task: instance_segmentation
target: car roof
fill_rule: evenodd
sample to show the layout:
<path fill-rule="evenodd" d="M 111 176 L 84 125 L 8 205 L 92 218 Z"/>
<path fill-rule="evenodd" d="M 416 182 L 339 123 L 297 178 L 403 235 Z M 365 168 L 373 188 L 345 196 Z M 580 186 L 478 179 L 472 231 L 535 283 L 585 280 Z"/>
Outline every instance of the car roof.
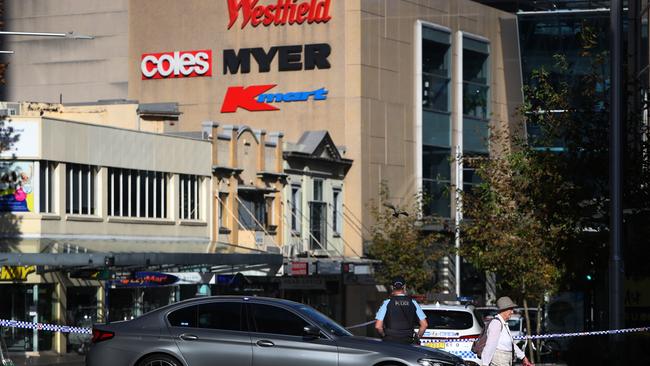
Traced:
<path fill-rule="evenodd" d="M 472 312 L 474 309 L 474 307 L 470 305 L 453 305 L 433 304 L 421 304 L 421 308 L 424 310 L 432 310 L 457 311 Z"/>
<path fill-rule="evenodd" d="M 250 300 L 270 302 L 287 305 L 292 307 L 299 306 L 305 306 L 303 304 L 289 300 L 277 298 L 266 297 L 235 295 L 228 295 L 226 296 L 204 296 L 196 297 L 178 302 L 174 303 L 174 305 L 184 304 L 188 304 L 208 301 L 213 300 L 237 300 L 246 301 Z"/>

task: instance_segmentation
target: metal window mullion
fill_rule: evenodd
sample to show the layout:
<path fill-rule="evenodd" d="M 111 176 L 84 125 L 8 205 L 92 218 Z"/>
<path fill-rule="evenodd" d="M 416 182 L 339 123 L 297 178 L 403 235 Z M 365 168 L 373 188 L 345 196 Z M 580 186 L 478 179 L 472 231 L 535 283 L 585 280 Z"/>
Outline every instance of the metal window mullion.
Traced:
<path fill-rule="evenodd" d="M 114 176 L 114 169 L 109 169 L 109 177 L 110 185 L 109 189 L 111 193 L 111 199 L 109 203 L 109 216 L 114 216 L 114 207 L 115 197 Z"/>

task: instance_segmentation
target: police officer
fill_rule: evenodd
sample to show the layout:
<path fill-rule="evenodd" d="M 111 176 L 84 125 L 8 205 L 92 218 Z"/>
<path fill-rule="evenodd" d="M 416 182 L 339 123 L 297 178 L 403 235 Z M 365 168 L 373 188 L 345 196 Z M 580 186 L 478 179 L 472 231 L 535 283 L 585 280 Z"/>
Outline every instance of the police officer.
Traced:
<path fill-rule="evenodd" d="M 414 336 L 414 330 L 415 324 L 419 322 L 418 338 L 423 335 L 428 326 L 426 316 L 417 302 L 409 297 L 406 293 L 405 284 L 405 279 L 401 276 L 396 276 L 392 282 L 392 292 L 390 298 L 384 301 L 376 315 L 375 328 L 384 340 L 397 342 L 407 344 L 413 344 L 417 340 Z"/>

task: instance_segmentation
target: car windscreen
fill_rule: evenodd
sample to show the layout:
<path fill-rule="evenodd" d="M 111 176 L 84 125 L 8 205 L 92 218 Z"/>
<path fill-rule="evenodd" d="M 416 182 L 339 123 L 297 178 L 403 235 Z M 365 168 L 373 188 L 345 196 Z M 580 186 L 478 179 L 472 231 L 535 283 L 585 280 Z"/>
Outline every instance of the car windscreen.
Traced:
<path fill-rule="evenodd" d="M 352 336 L 352 333 L 351 333 L 333 320 L 316 310 L 309 306 L 303 305 L 297 307 L 298 310 L 320 326 L 325 329 L 331 334 L 338 336 Z"/>
<path fill-rule="evenodd" d="M 426 314 L 429 329 L 470 329 L 473 325 L 473 315 L 469 312 L 446 310 L 424 310 L 425 316 Z"/>

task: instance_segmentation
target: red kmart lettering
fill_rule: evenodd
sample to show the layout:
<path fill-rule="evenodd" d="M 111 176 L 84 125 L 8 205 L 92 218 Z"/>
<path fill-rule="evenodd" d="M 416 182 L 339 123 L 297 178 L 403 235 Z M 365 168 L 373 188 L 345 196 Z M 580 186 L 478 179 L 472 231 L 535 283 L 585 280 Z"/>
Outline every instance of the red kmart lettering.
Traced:
<path fill-rule="evenodd" d="M 313 100 L 323 100 L 327 99 L 328 90 L 324 88 L 320 88 L 312 91 L 293 92 L 281 93 L 265 93 L 269 90 L 276 86 L 276 84 L 270 84 L 266 85 L 257 85 L 246 87 L 239 86 L 229 87 L 224 98 L 221 110 L 221 113 L 235 113 L 239 107 L 252 112 L 259 111 L 270 111 L 280 109 L 267 103 L 288 102 L 302 102 L 307 101 L 311 98 Z"/>
<path fill-rule="evenodd" d="M 228 0 L 229 21 L 228 30 L 235 24 L 241 11 L 242 17 L 241 30 L 250 23 L 254 28 L 261 24 L 265 26 L 276 25 L 285 25 L 302 24 L 306 21 L 308 24 L 317 23 L 327 23 L 331 18 L 329 12 L 331 0 L 310 0 L 299 3 L 295 0 L 277 0 L 277 3 L 266 5 L 257 5 L 260 0 Z"/>

